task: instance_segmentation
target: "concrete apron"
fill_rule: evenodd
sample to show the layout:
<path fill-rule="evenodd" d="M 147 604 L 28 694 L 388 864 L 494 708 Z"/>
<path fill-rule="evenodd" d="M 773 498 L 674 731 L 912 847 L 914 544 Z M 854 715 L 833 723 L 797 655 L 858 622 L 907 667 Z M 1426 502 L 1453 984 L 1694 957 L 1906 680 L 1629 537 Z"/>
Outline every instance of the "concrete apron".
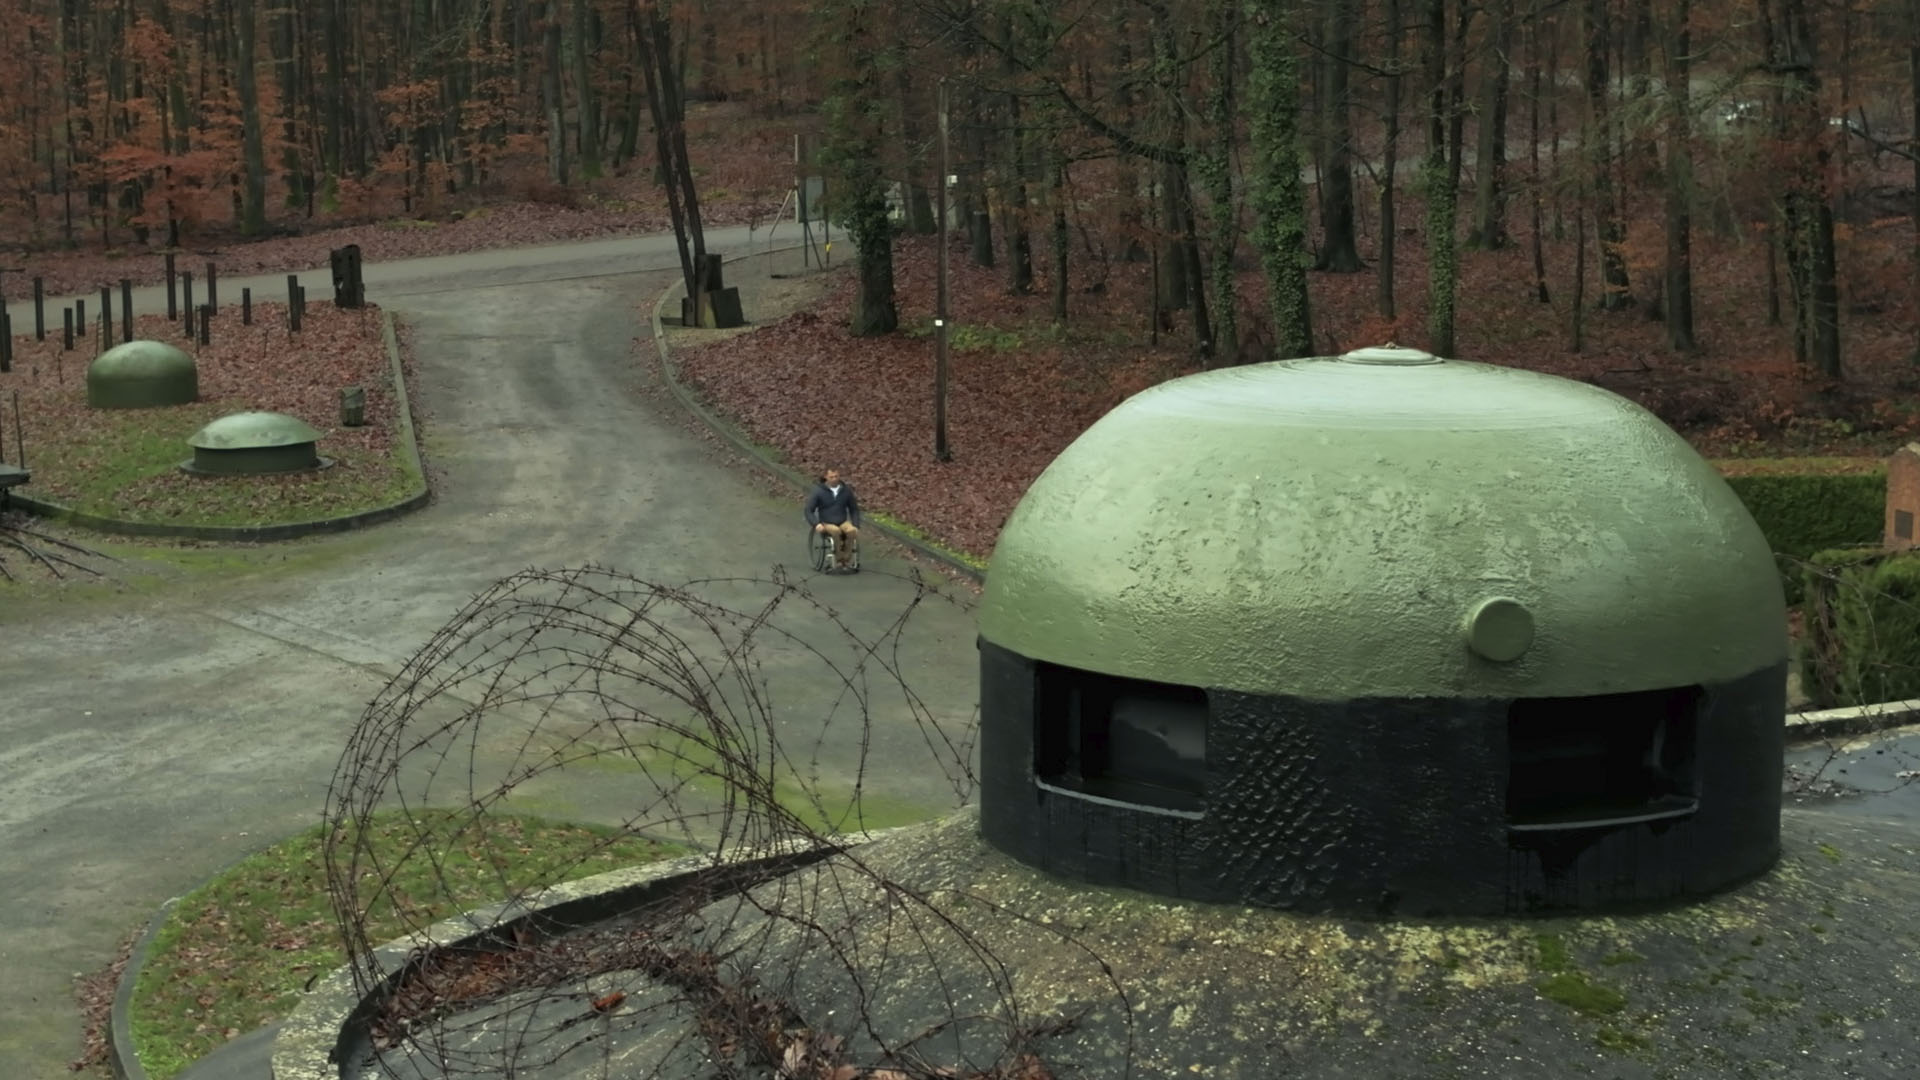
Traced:
<path fill-rule="evenodd" d="M 844 1037 L 856 1063 L 881 1061 L 883 1042 L 908 1041 L 934 1066 L 993 1061 L 1014 1029 L 1035 1032 L 1031 1048 L 1093 1077 L 1201 1075 L 1222 1077 L 1543 1076 L 1574 1070 L 1625 1078 L 1700 1078 L 1788 1071 L 1808 1075 L 1906 1076 L 1920 1063 L 1906 1002 L 1917 976 L 1909 951 L 1888 945 L 1911 937 L 1912 863 L 1887 859 L 1888 844 L 1912 854 L 1909 836 L 1872 823 L 1797 810 L 1786 813 L 1783 860 L 1764 877 L 1700 902 L 1640 915 L 1543 919 L 1351 920 L 1174 901 L 1063 881 L 1021 866 L 980 842 L 973 813 L 876 836 L 852 853 L 796 867 L 753 889 L 754 904 L 715 898 L 683 925 L 660 924 L 654 938 L 753 958 L 755 984 L 784 995 L 814 1033 Z M 555 1032 L 540 1077 L 635 1076 L 704 1075 L 705 1046 L 690 1017 L 668 1008 L 674 995 L 635 972 L 612 972 L 543 1007 L 522 995 L 470 1009 L 421 1034 L 424 1049 L 439 1036 L 468 1063 L 506 1059 L 507 1039 L 540 1039 L 549 1024 L 577 1023 L 584 999 L 619 989 L 627 999 L 583 1030 Z M 275 1078 L 312 1080 L 343 1075 L 331 1051 L 355 1045 L 361 995 L 343 970 L 304 1000 L 273 1051 Z M 556 898 L 610 918 L 686 885 L 698 859 L 605 875 L 556 892 Z M 436 927 L 434 942 L 473 945 L 476 928 L 504 925 L 492 910 Z M 439 1075 L 404 1045 L 389 1052 L 398 1075 Z M 916 896 L 932 897 L 943 918 L 902 923 Z M 382 950 L 383 971 L 404 957 L 411 939 Z M 775 925 L 753 914 L 763 906 L 791 917 Z M 748 974 L 724 961 L 724 978 Z"/>
<path fill-rule="evenodd" d="M 70 1000 L 72 974 L 97 965 L 123 933 L 242 854 L 316 823 L 339 753 L 363 705 L 473 593 L 522 567 L 602 564 L 668 583 L 708 577 L 763 577 L 777 563 L 798 568 L 803 551 L 797 501 L 768 498 L 634 390 L 642 386 L 629 352 L 641 332 L 634 307 L 678 277 L 670 236 L 367 266 L 368 300 L 394 310 L 413 334 L 418 369 L 416 406 L 439 498 L 419 514 L 365 533 L 279 544 L 234 561 L 242 568 L 285 566 L 279 574 L 214 573 L 133 595 L 0 612 L 0 774 L 0 880 L 12 897 L 0 939 L 0 1064 L 7 1075 L 54 1076 L 76 1052 L 79 1023 Z M 944 661 L 958 649 L 971 658 L 972 620 L 960 602 L 922 604 L 901 647 L 916 693 L 943 722 L 966 723 L 975 702 L 971 665 Z M 952 805 L 917 725 L 881 707 L 867 759 L 876 763 L 867 784 L 933 814 Z M 862 575 L 817 583 L 849 624 L 871 634 L 891 624 L 914 595 L 903 563 L 872 547 Z M 607 820 L 632 799 L 632 776 L 613 775 L 552 793 L 546 812 Z M 770 656 L 768 676 L 795 709 L 828 690 L 805 656 Z M 823 780 L 850 787 L 860 766 L 851 746 L 826 746 L 817 766 Z M 247 284 L 267 296 L 280 277 L 222 280 L 223 307 Z M 739 248 L 746 230 L 714 230 L 716 249 Z M 151 288 L 135 299 L 138 310 L 155 310 Z"/>

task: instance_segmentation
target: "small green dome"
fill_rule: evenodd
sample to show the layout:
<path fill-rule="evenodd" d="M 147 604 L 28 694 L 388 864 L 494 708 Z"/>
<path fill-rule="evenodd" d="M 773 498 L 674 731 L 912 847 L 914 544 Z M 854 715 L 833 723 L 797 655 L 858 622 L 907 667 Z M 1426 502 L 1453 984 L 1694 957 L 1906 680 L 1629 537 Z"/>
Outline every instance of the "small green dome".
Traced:
<path fill-rule="evenodd" d="M 266 448 L 318 442 L 322 433 L 298 418 L 282 413 L 266 411 L 251 411 L 227 415 L 210 422 L 188 439 L 188 444 L 197 449 L 233 450 Z"/>
<path fill-rule="evenodd" d="M 192 403 L 198 396 L 197 369 L 192 357 L 174 345 L 152 340 L 127 341 L 102 353 L 93 360 L 87 370 L 88 404 L 97 408 L 150 408 Z"/>
<path fill-rule="evenodd" d="M 195 452 L 192 459 L 179 465 L 184 472 L 206 476 L 253 475 L 307 471 L 328 466 L 331 462 L 318 456 L 316 444 L 322 433 L 296 417 L 276 412 L 254 411 L 233 414 L 211 421 L 187 440 Z"/>
<path fill-rule="evenodd" d="M 1715 469 L 1650 413 L 1613 393 L 1567 379 L 1391 348 L 1214 371 L 1173 380 L 1129 398 L 1083 433 L 1037 479 L 1006 523 L 994 553 L 980 620 L 982 638 L 1035 660 L 1172 684 L 1333 700 L 1367 696 L 1508 698 L 1594 695 L 1728 680 L 1785 661 L 1787 646 L 1782 590 L 1769 544 Z"/>

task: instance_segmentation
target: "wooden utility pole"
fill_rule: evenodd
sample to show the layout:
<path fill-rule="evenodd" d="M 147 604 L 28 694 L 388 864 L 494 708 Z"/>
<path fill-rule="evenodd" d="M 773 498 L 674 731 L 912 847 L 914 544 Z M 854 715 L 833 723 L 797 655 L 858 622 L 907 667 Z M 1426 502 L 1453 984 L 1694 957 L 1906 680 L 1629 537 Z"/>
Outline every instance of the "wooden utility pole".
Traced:
<path fill-rule="evenodd" d="M 948 331 L 949 286 L 948 281 L 949 237 L 948 189 L 949 177 L 949 98 L 947 80 L 943 77 L 938 84 L 939 172 L 937 179 L 938 252 L 937 265 L 937 295 L 935 320 L 935 421 L 934 454 L 937 461 L 950 461 L 952 456 L 948 443 L 946 409 L 949 352 Z"/>

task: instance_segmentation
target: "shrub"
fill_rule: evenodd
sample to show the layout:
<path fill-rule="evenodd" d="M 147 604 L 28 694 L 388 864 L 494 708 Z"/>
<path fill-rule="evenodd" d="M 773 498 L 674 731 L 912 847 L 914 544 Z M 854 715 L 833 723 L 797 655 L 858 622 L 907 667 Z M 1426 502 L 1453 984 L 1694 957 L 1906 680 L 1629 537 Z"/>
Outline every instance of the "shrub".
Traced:
<path fill-rule="evenodd" d="M 1878 544 L 1883 536 L 1886 481 L 1884 463 L 1874 459 L 1841 459 L 1761 459 L 1717 462 L 1731 488 L 1753 516 L 1782 564 L 1783 582 L 1789 604 L 1800 602 L 1803 580 L 1802 561 L 1820 551 L 1854 545 Z"/>
<path fill-rule="evenodd" d="M 1803 687 L 1817 706 L 1826 707 L 1869 704 L 1920 697 L 1920 552 L 1888 553 L 1876 550 L 1841 549 L 1817 552 L 1808 561 L 1805 573 L 1805 646 L 1802 656 Z"/>

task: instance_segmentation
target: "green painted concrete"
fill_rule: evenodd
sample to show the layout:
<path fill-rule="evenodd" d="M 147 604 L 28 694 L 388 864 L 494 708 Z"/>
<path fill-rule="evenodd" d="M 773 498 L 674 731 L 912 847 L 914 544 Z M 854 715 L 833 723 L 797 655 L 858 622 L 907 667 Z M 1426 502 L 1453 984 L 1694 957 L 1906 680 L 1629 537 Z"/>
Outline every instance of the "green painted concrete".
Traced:
<path fill-rule="evenodd" d="M 193 359 L 179 348 L 162 342 L 144 339 L 125 342 L 102 353 L 91 362 L 87 371 L 88 404 L 96 408 L 143 408 L 171 406 L 194 402 L 198 395 L 197 369 Z"/>
<path fill-rule="evenodd" d="M 189 445 L 198 449 L 232 450 L 276 447 L 316 442 L 323 434 L 299 418 L 282 413 L 265 411 L 250 411 L 227 415 L 208 423 L 187 440 Z"/>
<path fill-rule="evenodd" d="M 1190 685 L 1327 699 L 1357 696 L 1576 696 L 1730 679 L 1780 661 L 1787 653 L 1783 598 L 1767 541 L 1718 473 L 1651 413 L 1607 391 L 1561 378 L 1467 362 L 1381 362 L 1381 358 L 1295 360 L 1205 373 L 1163 383 L 1124 402 L 1072 443 L 1033 484 L 1005 526 L 992 561 L 980 622 L 983 637 L 1031 657 L 1086 669 Z"/>
<path fill-rule="evenodd" d="M 321 467 L 323 463 L 314 446 L 321 433 L 297 417 L 275 412 L 255 411 L 227 415 L 208 423 L 186 441 L 194 450 L 194 457 L 180 466 L 189 473 L 224 476 L 269 474 L 302 471 Z"/>

